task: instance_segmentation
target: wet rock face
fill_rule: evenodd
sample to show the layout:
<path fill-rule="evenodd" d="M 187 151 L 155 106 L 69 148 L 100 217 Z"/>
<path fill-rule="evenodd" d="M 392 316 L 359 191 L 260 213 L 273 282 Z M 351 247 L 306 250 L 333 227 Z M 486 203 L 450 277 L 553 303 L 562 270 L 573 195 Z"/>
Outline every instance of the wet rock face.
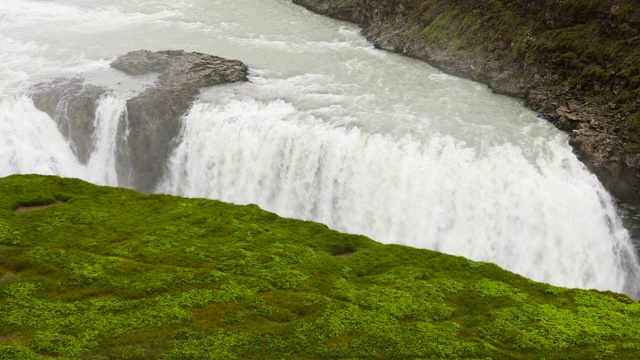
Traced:
<path fill-rule="evenodd" d="M 80 78 L 59 78 L 52 81 L 36 85 L 32 98 L 36 107 L 50 116 L 57 123 L 59 131 L 71 142 L 73 150 L 79 160 L 84 164 L 88 162 L 93 146 L 91 135 L 95 129 L 95 115 L 99 99 L 105 94 L 105 90 L 97 86 L 89 84 L 84 84 L 84 80 Z"/>
<path fill-rule="evenodd" d="M 167 87 L 182 88 L 201 88 L 229 82 L 247 81 L 248 67 L 238 60 L 229 60 L 216 56 L 194 52 L 187 52 L 180 50 L 170 50 L 154 52 L 146 50 L 139 50 L 130 52 L 117 58 L 110 66 L 129 75 L 141 75 L 156 72 L 160 74 L 157 88 Z"/>
<path fill-rule="evenodd" d="M 294 4 L 302 5 L 315 12 L 335 18 L 343 20 L 353 20 L 354 16 L 355 4 L 356 1 L 352 0 L 337 0 L 329 2 L 325 0 L 293 0 Z"/>
<path fill-rule="evenodd" d="M 123 184 L 145 192 L 152 192 L 165 172 L 166 161 L 175 147 L 174 139 L 178 136 L 181 126 L 181 118 L 188 110 L 201 88 L 230 82 L 247 81 L 248 68 L 241 62 L 236 60 L 229 60 L 214 56 L 200 53 L 189 53 L 182 51 L 163 51 L 155 52 L 141 50 L 128 53 L 116 59 L 110 66 L 131 75 L 140 75 L 156 72 L 160 72 L 156 86 L 146 90 L 127 102 L 129 132 L 128 139 L 128 153 L 119 153 L 118 164 L 130 163 L 131 172 L 128 174 L 129 184 Z"/>
<path fill-rule="evenodd" d="M 133 188 L 145 192 L 153 192 L 165 172 L 166 163 L 176 144 L 176 140 L 182 125 L 181 120 L 202 88 L 230 82 L 247 81 L 248 68 L 241 62 L 200 53 L 171 50 L 154 52 L 140 49 L 121 56 L 112 63 L 112 67 L 132 76 L 150 73 L 160 73 L 155 85 L 127 101 L 127 121 L 120 124 L 127 124 L 118 129 L 116 160 L 119 185 Z M 99 100 L 108 91 L 100 87 L 84 83 L 82 78 L 59 79 L 36 86 L 33 90 L 32 98 L 37 108 L 49 114 L 57 123 L 62 134 L 74 144 L 74 149 L 80 161 L 86 164 L 93 149 L 93 136 L 95 129 L 95 115 Z"/>

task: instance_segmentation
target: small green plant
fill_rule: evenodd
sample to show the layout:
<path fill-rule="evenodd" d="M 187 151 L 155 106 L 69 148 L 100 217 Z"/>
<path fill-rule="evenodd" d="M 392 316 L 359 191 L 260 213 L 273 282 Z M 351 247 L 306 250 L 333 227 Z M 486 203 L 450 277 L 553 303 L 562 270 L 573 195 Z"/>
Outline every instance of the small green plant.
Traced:
<path fill-rule="evenodd" d="M 493 281 L 485 278 L 478 282 L 475 288 L 477 292 L 481 297 L 485 297 L 489 296 L 494 297 L 499 297 L 504 296 L 509 298 L 517 302 L 524 302 L 529 296 L 510 286 L 502 282 L 497 281 Z"/>
<path fill-rule="evenodd" d="M 59 227 L 66 221 L 62 219 L 56 219 L 51 222 L 40 226 L 36 228 L 38 231 L 45 232 L 50 232 Z"/>
<path fill-rule="evenodd" d="M 105 212 L 84 212 L 80 214 L 80 224 L 89 225 L 96 224 L 105 221 L 109 219 L 109 214 Z"/>

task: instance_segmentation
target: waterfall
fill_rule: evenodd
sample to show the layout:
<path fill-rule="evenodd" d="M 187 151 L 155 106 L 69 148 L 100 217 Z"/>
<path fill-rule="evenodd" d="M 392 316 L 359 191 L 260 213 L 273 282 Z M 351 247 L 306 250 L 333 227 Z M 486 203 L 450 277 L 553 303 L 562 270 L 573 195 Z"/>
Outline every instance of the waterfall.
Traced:
<path fill-rule="evenodd" d="M 129 51 L 177 49 L 202 52 L 243 61 L 251 67 L 250 82 L 204 89 L 183 120 L 180 136 L 169 144 L 173 150 L 157 192 L 193 197 L 206 197 L 242 204 L 253 203 L 283 216 L 314 220 L 341 231 L 363 234 L 381 242 L 402 244 L 492 262 L 524 276 L 562 286 L 612 290 L 640 297 L 640 268 L 636 253 L 609 194 L 572 152 L 566 136 L 513 99 L 494 94 L 482 85 L 443 74 L 423 63 L 374 49 L 355 26 L 314 15 L 282 0 L 192 1 L 66 1 L 0 0 L 0 130 L 0 177 L 25 172 L 75 177 L 103 185 L 131 187 L 132 148 L 141 143 L 129 144 L 129 120 L 125 100 L 149 87 L 157 78 L 128 76 L 109 67 L 110 60 Z M 106 90 L 97 107 L 89 145 L 83 147 L 83 163 L 76 158 L 69 139 L 64 138 L 53 119 L 35 108 L 29 96 L 35 85 L 57 77 L 78 78 Z"/>
<path fill-rule="evenodd" d="M 63 174 L 70 177 L 82 177 L 85 173 L 83 167 L 74 155 L 69 144 L 58 130 L 57 126 L 48 115 L 37 110 L 30 98 L 24 96 L 0 98 L 0 128 L 2 133 L 0 137 L 0 176 L 15 174 L 35 173 L 47 175 L 58 175 Z"/>
<path fill-rule="evenodd" d="M 110 96 L 101 99 L 98 107 L 96 111 L 95 122 L 95 131 L 92 137 L 94 145 L 94 149 L 91 154 L 87 166 L 87 176 L 89 181 L 97 184 L 110 185 L 115 186 L 119 185 L 118 179 L 116 159 L 117 147 L 120 142 L 118 136 L 121 123 L 125 117 L 126 103 L 125 99 Z"/>
<path fill-rule="evenodd" d="M 0 154 L 0 177 L 15 174 L 23 174 L 32 173 L 80 178 L 97 184 L 114 186 L 125 185 L 118 181 L 117 168 L 117 158 L 118 144 L 123 142 L 122 123 L 126 118 L 126 99 L 110 96 L 100 99 L 95 118 L 95 133 L 86 135 L 92 138 L 94 146 L 87 165 L 82 165 L 76 157 L 68 140 L 63 137 L 55 123 L 48 115 L 36 109 L 31 99 L 25 96 L 14 98 L 5 98 L 0 101 L 0 127 L 2 131 L 0 138 L 0 146 L 3 150 Z"/>
<path fill-rule="evenodd" d="M 449 136 L 434 135 L 426 144 L 407 136 L 398 139 L 378 134 L 368 134 L 358 129 L 331 126 L 311 117 L 301 116 L 292 104 L 277 100 L 266 103 L 254 100 L 230 101 L 222 107 L 197 103 L 185 118 L 181 142 L 169 162 L 169 173 L 158 191 L 184 196 L 213 198 L 241 204 L 252 203 L 285 216 L 318 221 L 338 230 L 366 235 L 380 241 L 436 250 L 481 261 L 489 261 L 535 280 L 562 286 L 637 291 L 638 265 L 627 233 L 620 223 L 610 197 L 597 180 L 571 153 L 562 136 L 538 144 L 539 155 L 532 161 L 516 146 L 509 144 L 493 146 L 480 153 Z"/>

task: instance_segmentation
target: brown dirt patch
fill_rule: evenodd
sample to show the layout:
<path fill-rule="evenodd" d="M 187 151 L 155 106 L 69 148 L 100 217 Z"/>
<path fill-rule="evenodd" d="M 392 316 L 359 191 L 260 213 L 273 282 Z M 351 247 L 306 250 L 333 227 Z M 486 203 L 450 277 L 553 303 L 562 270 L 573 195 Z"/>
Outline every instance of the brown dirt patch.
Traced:
<path fill-rule="evenodd" d="M 349 257 L 355 253 L 355 251 L 348 251 L 350 252 L 345 252 L 338 254 L 334 255 L 334 257 L 342 258 L 346 258 Z"/>
<path fill-rule="evenodd" d="M 50 204 L 44 205 L 22 206 L 21 206 L 15 209 L 13 213 L 19 214 L 26 213 L 24 212 L 35 210 L 39 210 L 54 206 L 61 205 L 65 203 L 64 201 L 57 201 L 55 202 Z"/>
<path fill-rule="evenodd" d="M 20 276 L 13 273 L 9 271 L 7 271 L 1 276 L 0 277 L 0 283 L 11 281 L 14 281 L 20 279 Z"/>

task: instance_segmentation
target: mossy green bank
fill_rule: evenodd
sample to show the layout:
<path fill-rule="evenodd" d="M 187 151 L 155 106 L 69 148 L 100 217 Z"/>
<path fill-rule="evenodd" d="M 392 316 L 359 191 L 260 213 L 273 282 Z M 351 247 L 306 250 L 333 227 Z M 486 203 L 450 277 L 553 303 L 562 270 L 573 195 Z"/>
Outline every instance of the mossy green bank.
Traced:
<path fill-rule="evenodd" d="M 636 128 L 640 127 L 640 60 L 640 8 L 635 0 L 605 1 L 574 0 L 547 2 L 528 0 L 495 0 L 479 2 L 451 1 L 409 1 L 418 4 L 411 14 L 421 26 L 418 30 L 430 42 L 455 53 L 460 51 L 466 54 L 475 53 L 479 58 L 520 65 L 524 69 L 543 76 L 550 72 L 554 74 L 548 78 L 552 85 L 576 92 L 596 103 L 609 104 L 615 109 L 622 126 Z"/>
<path fill-rule="evenodd" d="M 421 249 L 381 244 L 362 236 L 343 234 L 316 223 L 282 218 L 252 205 L 240 206 L 204 199 L 187 199 L 163 195 L 144 195 L 131 190 L 95 186 L 79 180 L 30 175 L 0 178 L 0 359 L 313 359 L 317 358 L 418 359 L 422 358 L 529 359 L 562 359 L 635 358 L 640 352 L 640 305 L 619 294 L 561 288 L 535 282 L 489 264 Z M 19 207 L 46 204 L 50 207 L 15 212 Z"/>

